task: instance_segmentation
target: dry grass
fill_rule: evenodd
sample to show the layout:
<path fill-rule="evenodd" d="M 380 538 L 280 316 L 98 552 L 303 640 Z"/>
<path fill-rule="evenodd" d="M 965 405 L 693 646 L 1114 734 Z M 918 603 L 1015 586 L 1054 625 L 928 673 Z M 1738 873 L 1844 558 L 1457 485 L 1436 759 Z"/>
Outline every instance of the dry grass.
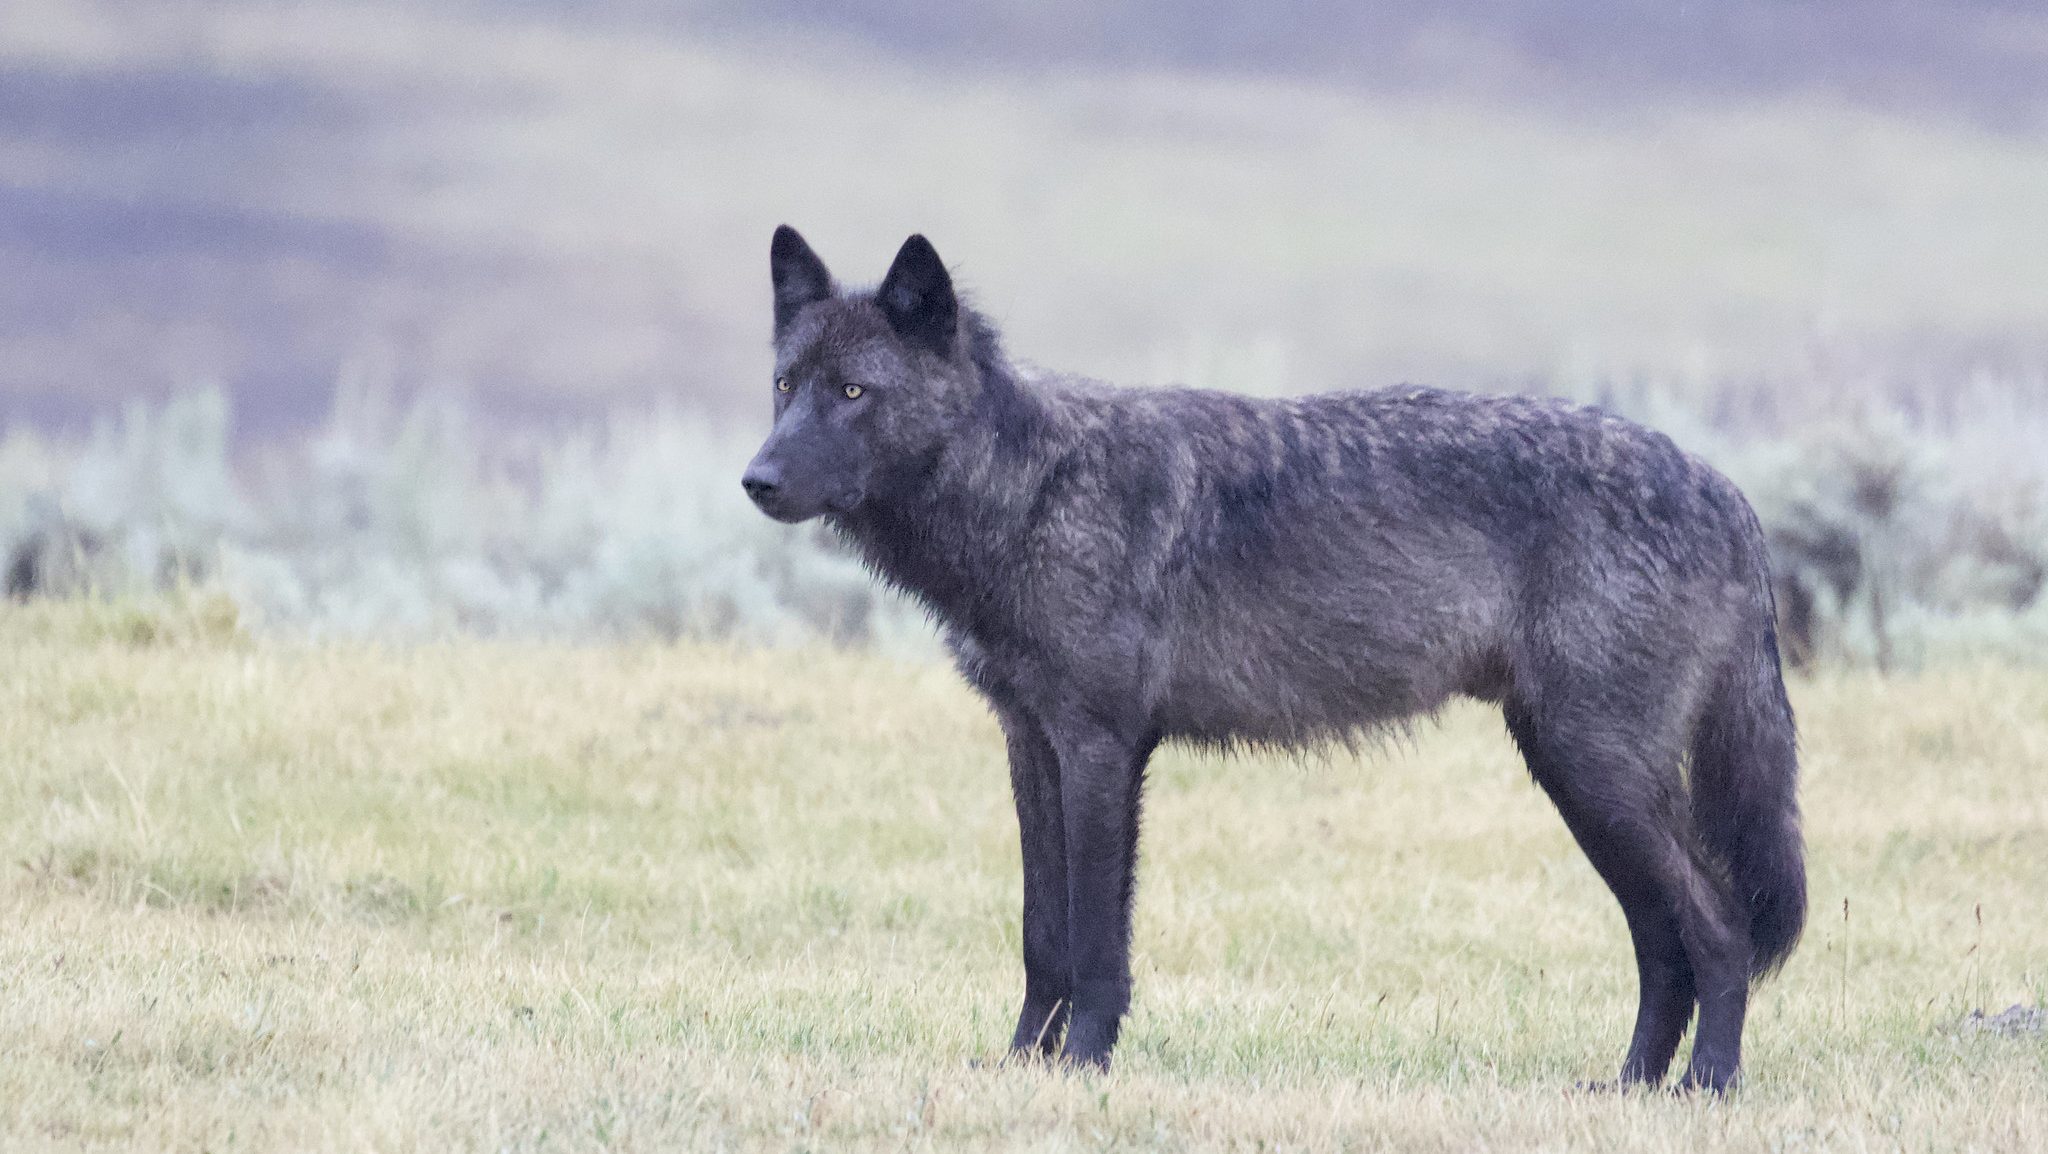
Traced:
<path fill-rule="evenodd" d="M 1014 835 L 994 725 L 945 669 L 832 653 L 453 644 L 399 649 L 250 643 L 214 616 L 32 607 L 0 613 L 0 826 L 9 876 L 0 890 L 0 1148 L 505 1149 L 2041 1149 L 2048 1146 L 2048 1040 L 1953 1031 L 1963 1014 L 2048 994 L 2048 676 L 1983 668 L 1888 682 L 1847 675 L 1795 687 L 1805 726 L 1816 917 L 1803 950 L 1757 1003 L 1748 1087 L 1730 1102 L 1570 1093 L 1619 1061 L 1633 992 L 1620 919 L 1486 713 L 1467 708 L 1380 754 L 1305 763 L 1166 755 L 1153 781 L 1138 932 L 1139 1004 L 1115 1073 L 1102 1079 L 975 1067 L 1005 1038 L 1017 986 Z"/>

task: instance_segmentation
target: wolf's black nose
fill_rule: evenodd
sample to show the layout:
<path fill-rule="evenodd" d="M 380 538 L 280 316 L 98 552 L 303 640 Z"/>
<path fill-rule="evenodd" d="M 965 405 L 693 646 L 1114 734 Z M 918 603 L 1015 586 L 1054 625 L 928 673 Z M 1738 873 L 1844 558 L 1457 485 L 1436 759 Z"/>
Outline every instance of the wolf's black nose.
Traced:
<path fill-rule="evenodd" d="M 749 497 L 757 502 L 771 497 L 776 493 L 778 486 L 778 477 L 774 470 L 758 466 L 751 466 L 742 477 L 742 484 Z"/>

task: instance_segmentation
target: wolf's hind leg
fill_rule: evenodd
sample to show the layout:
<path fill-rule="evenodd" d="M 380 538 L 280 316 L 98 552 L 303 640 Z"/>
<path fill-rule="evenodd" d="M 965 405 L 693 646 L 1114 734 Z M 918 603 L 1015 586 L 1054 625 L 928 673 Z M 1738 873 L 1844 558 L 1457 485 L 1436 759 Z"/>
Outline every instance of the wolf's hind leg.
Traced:
<path fill-rule="evenodd" d="M 1631 935 L 1639 973 L 1639 1007 L 1631 1042 L 1619 1075 L 1623 1084 L 1655 1084 L 1661 1082 L 1690 1022 L 1702 974 L 1693 939 L 1712 939 L 1718 932 L 1714 878 L 1701 870 L 1689 848 L 1677 751 L 1633 749 L 1627 727 L 1562 711 L 1541 717 L 1512 700 L 1505 709 L 1507 724 L 1536 780 L 1554 802 L 1576 840 L 1621 906 Z"/>

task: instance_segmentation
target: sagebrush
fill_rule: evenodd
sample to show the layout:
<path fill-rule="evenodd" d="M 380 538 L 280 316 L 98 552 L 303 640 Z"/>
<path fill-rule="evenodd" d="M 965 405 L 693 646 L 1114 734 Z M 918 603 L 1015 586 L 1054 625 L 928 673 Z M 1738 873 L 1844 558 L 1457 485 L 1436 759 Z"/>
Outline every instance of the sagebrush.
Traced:
<path fill-rule="evenodd" d="M 744 500 L 738 474 L 766 422 L 717 424 L 680 407 L 627 409 L 560 428 L 508 427 L 432 394 L 405 402 L 345 387 L 319 426 L 259 443 L 238 442 L 222 394 L 201 390 L 161 404 L 134 403 L 77 437 L 14 422 L 0 437 L 0 551 L 7 591 L 16 597 L 203 589 L 226 595 L 256 629 L 324 635 L 682 637 L 926 647 L 930 635 L 918 612 L 879 588 L 826 534 L 768 524 Z M 1755 420 L 1747 393 L 1595 382 L 1557 391 L 1603 404 L 1664 430 L 1735 478 L 1756 506 L 1771 537 L 1781 613 L 1802 615 L 1787 645 L 1793 659 L 1901 666 L 1979 654 L 2030 662 L 2048 657 L 2048 468 L 2029 451 L 2039 423 L 1998 398 L 2031 396 L 2024 387 L 1978 389 L 1978 402 L 1938 414 L 1878 403 L 1829 423 Z M 1226 376 L 1212 384 L 1272 393 L 1275 382 Z"/>

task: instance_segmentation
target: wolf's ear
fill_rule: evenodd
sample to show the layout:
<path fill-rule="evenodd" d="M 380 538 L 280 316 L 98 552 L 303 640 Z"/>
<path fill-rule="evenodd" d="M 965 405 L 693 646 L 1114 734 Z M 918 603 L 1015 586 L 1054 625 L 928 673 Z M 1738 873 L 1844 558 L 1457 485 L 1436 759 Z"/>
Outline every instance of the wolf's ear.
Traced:
<path fill-rule="evenodd" d="M 874 298 L 895 331 L 905 342 L 945 357 L 951 354 L 957 335 L 958 301 L 948 272 L 932 245 L 921 235 L 913 235 L 904 242 Z"/>
<path fill-rule="evenodd" d="M 785 224 L 775 230 L 771 244 L 770 262 L 774 297 L 774 333 L 779 339 L 800 310 L 806 306 L 832 297 L 835 291 L 831 276 L 821 260 L 797 231 Z"/>

